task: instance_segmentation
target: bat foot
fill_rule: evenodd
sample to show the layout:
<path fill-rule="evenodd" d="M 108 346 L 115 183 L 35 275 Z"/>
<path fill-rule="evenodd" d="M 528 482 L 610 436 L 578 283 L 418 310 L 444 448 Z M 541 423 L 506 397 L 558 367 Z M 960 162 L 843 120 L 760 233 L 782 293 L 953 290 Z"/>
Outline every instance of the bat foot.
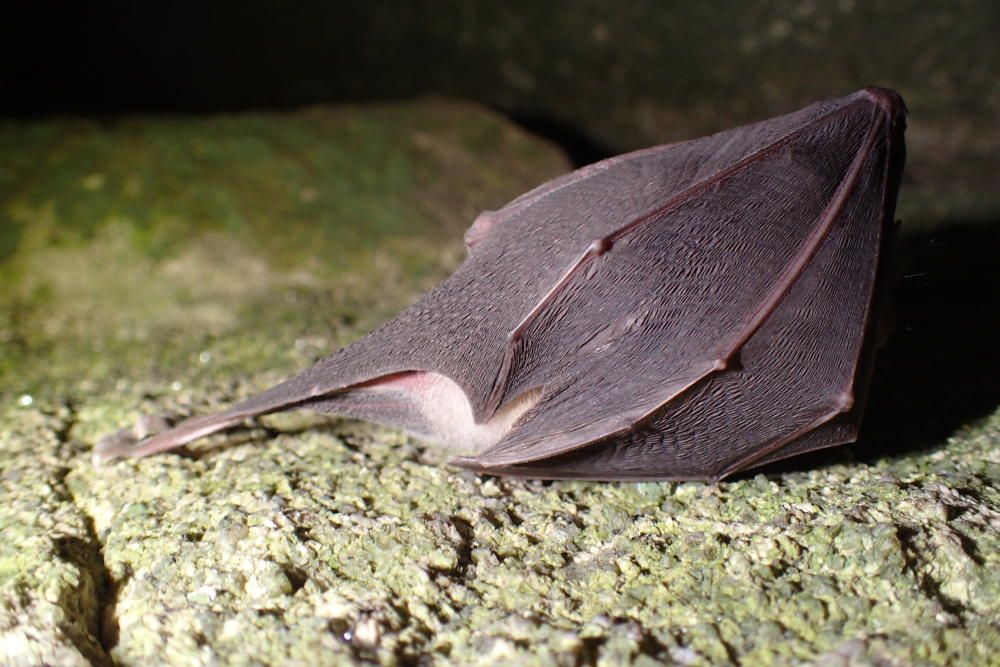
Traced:
<path fill-rule="evenodd" d="M 130 427 L 124 428 L 102 437 L 95 446 L 92 456 L 93 466 L 98 467 L 105 463 L 122 458 L 129 458 L 142 455 L 139 444 L 149 436 L 165 431 L 171 427 L 171 422 L 167 417 L 160 415 L 143 415 Z"/>

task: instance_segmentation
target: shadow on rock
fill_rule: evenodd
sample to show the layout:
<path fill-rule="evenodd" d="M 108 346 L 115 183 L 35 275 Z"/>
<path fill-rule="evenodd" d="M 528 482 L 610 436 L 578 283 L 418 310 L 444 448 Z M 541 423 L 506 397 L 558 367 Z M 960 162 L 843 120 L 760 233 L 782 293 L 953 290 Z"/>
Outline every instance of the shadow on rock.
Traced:
<path fill-rule="evenodd" d="M 955 222 L 928 233 L 903 233 L 897 243 L 896 262 L 902 274 L 893 294 L 895 328 L 878 357 L 860 439 L 854 446 L 815 453 L 748 472 L 751 474 L 806 470 L 851 456 L 864 462 L 937 447 L 959 428 L 991 414 L 1000 403 L 1000 280 L 996 269 L 1000 258 L 1000 221 Z"/>
<path fill-rule="evenodd" d="M 574 168 L 579 168 L 615 155 L 616 151 L 598 141 L 576 126 L 553 117 L 539 114 L 513 112 L 507 117 L 528 132 L 554 143 L 563 149 L 570 160 Z M 498 113 L 504 113 L 499 108 Z"/>
<path fill-rule="evenodd" d="M 898 257 L 903 269 L 903 278 L 894 295 L 896 330 L 880 354 L 862 436 L 854 452 L 864 460 L 937 446 L 958 428 L 992 413 L 1000 402 L 1000 282 L 997 271 L 1000 254 L 1000 220 L 976 224 L 957 223 L 932 233 L 901 237 Z"/>

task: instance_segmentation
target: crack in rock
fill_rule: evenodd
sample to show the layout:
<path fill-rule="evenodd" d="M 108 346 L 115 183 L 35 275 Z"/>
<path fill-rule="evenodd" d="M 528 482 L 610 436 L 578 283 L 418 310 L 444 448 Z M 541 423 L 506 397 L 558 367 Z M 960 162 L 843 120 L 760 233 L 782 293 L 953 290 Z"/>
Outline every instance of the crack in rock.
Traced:
<path fill-rule="evenodd" d="M 93 516 L 88 512 L 84 503 L 79 500 L 67 480 L 72 468 L 64 465 L 55 472 L 54 486 L 60 495 L 72 504 L 83 524 L 84 535 L 64 535 L 56 539 L 57 557 L 79 569 L 82 581 L 75 591 L 67 589 L 62 592 L 58 603 L 77 625 L 66 630 L 77 649 L 95 665 L 115 665 L 111 652 L 119 639 L 115 610 L 119 586 L 112 576 L 103 556 L 103 544 L 98 534 Z M 63 406 L 66 413 L 52 432 L 57 441 L 59 456 L 65 459 L 70 455 L 71 434 L 77 420 L 76 406 L 69 400 Z"/>

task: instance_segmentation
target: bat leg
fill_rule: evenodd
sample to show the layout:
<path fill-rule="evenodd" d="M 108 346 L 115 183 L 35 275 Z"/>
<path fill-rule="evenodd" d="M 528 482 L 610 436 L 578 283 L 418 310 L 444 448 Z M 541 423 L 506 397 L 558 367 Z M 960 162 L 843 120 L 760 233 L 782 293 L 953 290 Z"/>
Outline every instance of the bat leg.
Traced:
<path fill-rule="evenodd" d="M 141 415 L 132 426 L 126 427 L 105 436 L 101 438 L 95 447 L 93 454 L 94 463 L 98 464 L 116 458 L 126 457 L 136 446 L 142 440 L 155 434 L 168 430 L 172 425 L 170 419 L 165 416 Z"/>
<path fill-rule="evenodd" d="M 121 429 L 100 439 L 93 450 L 92 458 L 96 466 L 119 458 L 140 458 L 179 447 L 195 439 L 239 424 L 251 415 L 234 415 L 228 412 L 221 413 L 187 419 L 172 427 L 168 418 L 160 416 L 155 417 L 143 416 L 139 418 L 134 426 Z"/>

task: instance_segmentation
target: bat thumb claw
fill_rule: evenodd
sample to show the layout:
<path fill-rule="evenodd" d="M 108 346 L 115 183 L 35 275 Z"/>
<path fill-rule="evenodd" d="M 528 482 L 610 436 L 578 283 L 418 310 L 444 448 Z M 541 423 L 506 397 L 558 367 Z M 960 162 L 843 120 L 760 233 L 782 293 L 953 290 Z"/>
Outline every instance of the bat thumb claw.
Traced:
<path fill-rule="evenodd" d="M 476 457 L 460 456 L 458 457 L 452 457 L 447 460 L 447 464 L 454 466 L 471 470 L 480 470 L 484 468 Z"/>
<path fill-rule="evenodd" d="M 129 457 L 129 450 L 133 448 L 138 441 L 131 432 L 131 429 L 123 429 L 102 438 L 95 446 L 92 455 L 92 465 L 97 468 L 116 459 Z"/>

